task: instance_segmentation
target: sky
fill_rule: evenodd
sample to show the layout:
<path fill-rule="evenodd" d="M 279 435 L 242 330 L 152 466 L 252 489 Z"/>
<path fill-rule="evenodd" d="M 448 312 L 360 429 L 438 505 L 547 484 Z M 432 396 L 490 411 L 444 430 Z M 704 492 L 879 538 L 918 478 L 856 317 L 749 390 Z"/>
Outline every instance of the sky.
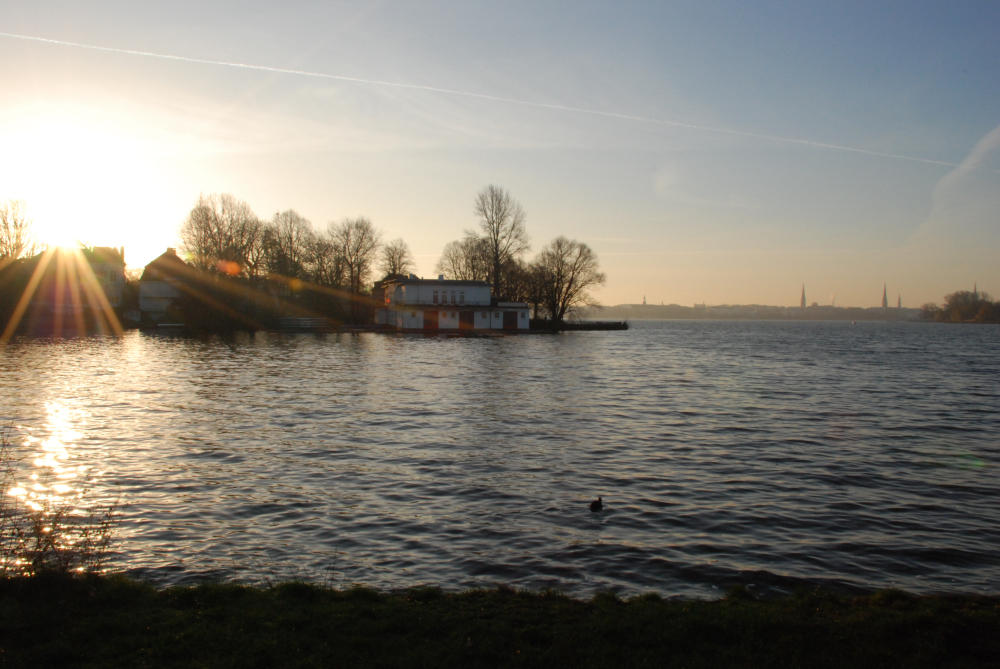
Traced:
<path fill-rule="evenodd" d="M 437 2 L 91 2 L 5 1 L 0 7 L 0 202 L 23 200 L 36 236 L 46 242 L 124 247 L 129 268 L 139 268 L 168 247 L 179 246 L 178 230 L 200 194 L 232 193 L 265 219 L 292 208 L 320 229 L 348 217 L 366 216 L 387 240 L 402 238 L 410 245 L 420 276 L 432 277 L 443 247 L 475 227 L 474 197 L 486 184 L 502 185 L 524 206 L 533 255 L 559 234 L 588 243 L 608 279 L 593 295 L 602 303 L 798 305 L 803 284 L 809 303 L 878 306 L 885 285 L 891 301 L 914 307 L 974 286 L 1000 296 L 1000 2 L 588 2 Z"/>

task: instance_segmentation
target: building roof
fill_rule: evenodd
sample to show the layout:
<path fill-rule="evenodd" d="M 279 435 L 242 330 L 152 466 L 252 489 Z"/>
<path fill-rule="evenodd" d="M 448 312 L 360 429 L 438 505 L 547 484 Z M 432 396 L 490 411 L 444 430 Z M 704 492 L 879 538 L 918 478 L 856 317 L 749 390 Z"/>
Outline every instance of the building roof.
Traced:
<path fill-rule="evenodd" d="M 474 311 L 501 311 L 505 310 L 518 309 L 523 310 L 531 307 L 526 303 L 520 303 L 505 302 L 501 303 L 481 304 L 463 304 L 465 305 L 451 304 L 413 303 L 401 304 L 397 304 L 393 306 L 379 305 L 376 309 L 400 311 Z"/>
<path fill-rule="evenodd" d="M 398 277 L 394 278 L 387 278 L 377 283 L 384 285 L 390 284 L 407 285 L 443 285 L 447 286 L 458 285 L 469 285 L 487 287 L 491 284 L 485 281 L 462 280 L 440 279 L 425 279 L 413 277 Z"/>
<path fill-rule="evenodd" d="M 146 265 L 139 281 L 162 281 L 168 279 L 176 279 L 185 274 L 190 272 L 190 267 L 176 255 L 176 251 L 172 248 L 168 248 L 165 252 Z"/>

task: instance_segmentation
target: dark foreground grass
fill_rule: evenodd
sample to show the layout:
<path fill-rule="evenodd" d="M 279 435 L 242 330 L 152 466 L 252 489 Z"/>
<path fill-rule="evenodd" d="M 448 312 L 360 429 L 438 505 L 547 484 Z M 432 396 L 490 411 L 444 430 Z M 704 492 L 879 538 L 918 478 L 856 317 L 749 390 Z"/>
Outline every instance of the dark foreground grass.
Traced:
<path fill-rule="evenodd" d="M 326 666 L 445 667 L 542 666 L 546 667 L 891 666 L 901 667 L 994 666 L 1000 665 L 1000 597 L 917 597 L 892 591 L 863 596 L 844 596 L 816 592 L 759 602 L 740 589 L 721 601 L 666 600 L 650 595 L 625 601 L 605 595 L 586 602 L 555 594 L 533 594 L 504 589 L 448 594 L 434 588 L 385 593 L 360 588 L 338 591 L 296 583 L 264 588 L 221 585 L 159 589 L 119 577 L 41 577 L 0 581 L 0 666 Z"/>

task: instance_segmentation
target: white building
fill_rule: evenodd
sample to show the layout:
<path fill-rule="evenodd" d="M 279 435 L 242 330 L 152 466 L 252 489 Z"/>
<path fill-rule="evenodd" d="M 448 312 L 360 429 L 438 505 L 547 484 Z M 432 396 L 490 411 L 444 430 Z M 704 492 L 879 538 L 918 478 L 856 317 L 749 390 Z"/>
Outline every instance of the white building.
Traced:
<path fill-rule="evenodd" d="M 474 330 L 529 330 L 529 306 L 524 303 L 500 302 L 491 297 L 489 284 L 483 281 L 435 280 L 418 279 L 412 275 L 408 278 L 401 277 L 389 278 L 375 284 L 373 296 L 376 301 L 375 323 L 409 331 Z"/>

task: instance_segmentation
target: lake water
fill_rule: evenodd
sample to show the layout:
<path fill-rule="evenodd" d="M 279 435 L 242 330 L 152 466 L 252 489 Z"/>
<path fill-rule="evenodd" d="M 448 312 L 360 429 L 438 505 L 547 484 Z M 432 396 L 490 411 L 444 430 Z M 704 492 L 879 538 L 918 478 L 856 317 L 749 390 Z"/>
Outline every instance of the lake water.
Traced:
<path fill-rule="evenodd" d="M 488 338 L 447 338 L 372 334 L 290 335 L 270 334 L 203 340 L 129 332 L 122 338 L 18 339 L 0 351 L 0 418 L 23 458 L 19 478 L 32 496 L 54 495 L 85 510 L 115 501 L 123 504 L 113 565 L 161 585 L 216 579 L 258 582 L 297 578 L 339 586 L 359 583 L 386 589 L 433 583 L 450 589 L 503 584 L 587 596 L 599 590 L 715 598 L 736 583 L 773 593 L 816 584 L 863 588 L 898 587 L 917 592 L 999 592 L 1000 568 L 1000 327 L 912 323 L 706 322 L 636 322 L 630 331 Z M 600 494 L 606 508 L 593 514 L 587 504 Z"/>

